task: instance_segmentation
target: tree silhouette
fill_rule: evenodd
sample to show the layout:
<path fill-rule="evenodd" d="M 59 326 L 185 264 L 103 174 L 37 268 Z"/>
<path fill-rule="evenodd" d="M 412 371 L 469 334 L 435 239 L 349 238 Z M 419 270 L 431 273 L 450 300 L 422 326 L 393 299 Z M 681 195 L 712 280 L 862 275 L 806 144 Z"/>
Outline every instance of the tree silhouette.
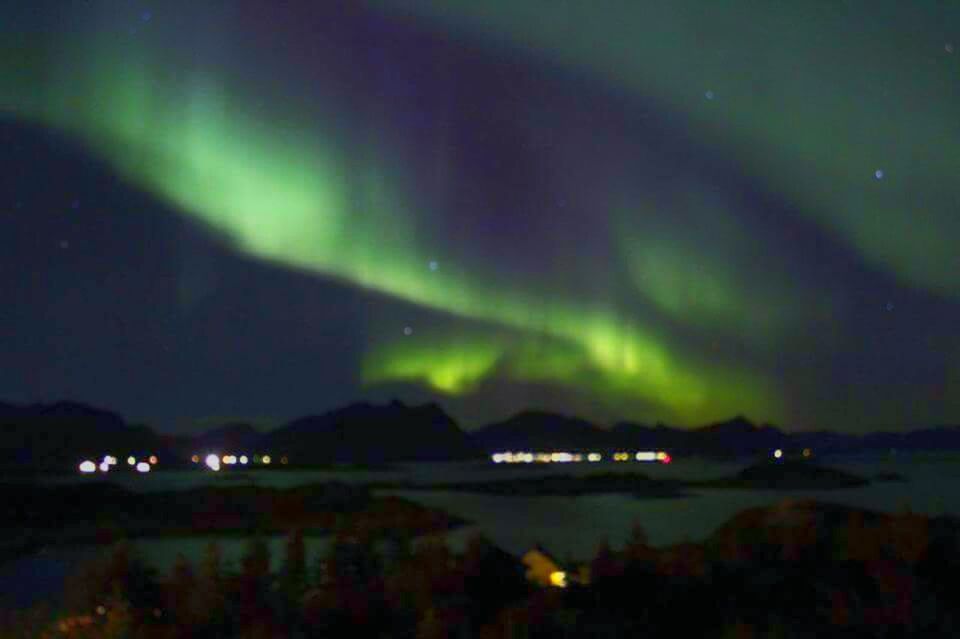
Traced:
<path fill-rule="evenodd" d="M 653 562 L 656 558 L 656 551 L 650 546 L 647 534 L 640 522 L 635 522 L 632 527 L 624 549 L 624 559 L 630 562 Z"/>
<path fill-rule="evenodd" d="M 306 551 L 303 531 L 298 528 L 291 532 L 287 539 L 286 550 L 283 572 L 283 582 L 285 591 L 291 596 L 298 597 L 302 595 L 307 585 Z"/>
<path fill-rule="evenodd" d="M 215 541 L 206 545 L 199 569 L 198 582 L 194 600 L 199 616 L 203 623 L 204 627 L 219 629 L 223 628 L 228 618 L 227 605 L 227 596 L 222 565 L 222 555 L 220 547 Z"/>
<path fill-rule="evenodd" d="M 186 636 L 190 634 L 189 630 L 198 624 L 204 616 L 199 608 L 200 601 L 197 596 L 199 581 L 195 574 L 192 566 L 182 554 L 178 554 L 169 579 L 165 586 L 165 608 L 169 613 L 174 622 L 183 630 L 181 634 Z"/>
<path fill-rule="evenodd" d="M 270 589 L 270 556 L 268 544 L 262 537 L 257 536 L 249 540 L 241 560 L 241 572 L 238 578 L 237 618 L 242 628 L 250 628 L 264 624 L 271 619 L 271 612 L 268 601 L 268 597 Z"/>

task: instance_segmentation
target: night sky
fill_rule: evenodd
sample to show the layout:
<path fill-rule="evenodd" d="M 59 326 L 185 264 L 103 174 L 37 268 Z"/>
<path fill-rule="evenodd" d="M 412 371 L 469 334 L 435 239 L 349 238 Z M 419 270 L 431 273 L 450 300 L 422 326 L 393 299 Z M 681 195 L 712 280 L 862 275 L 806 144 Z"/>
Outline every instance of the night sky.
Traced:
<path fill-rule="evenodd" d="M 29 0 L 0 7 L 0 399 L 17 402 L 82 399 L 171 432 L 238 416 L 272 423 L 362 400 L 438 401 L 467 428 L 531 407 L 577 414 L 606 423 L 622 419 L 692 426 L 740 414 L 795 430 L 826 429 L 859 432 L 960 422 L 960 2 L 886 0 L 803 2 L 683 0 L 382 0 L 337 2 L 72 0 Z"/>

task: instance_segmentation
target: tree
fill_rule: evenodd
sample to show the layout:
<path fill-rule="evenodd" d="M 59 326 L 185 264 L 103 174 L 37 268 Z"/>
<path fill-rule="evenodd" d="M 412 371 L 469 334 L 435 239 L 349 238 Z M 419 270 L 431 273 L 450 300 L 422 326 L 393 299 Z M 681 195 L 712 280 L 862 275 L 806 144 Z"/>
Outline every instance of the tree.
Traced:
<path fill-rule="evenodd" d="M 443 639 L 449 636 L 449 630 L 438 615 L 434 608 L 427 609 L 421 620 L 417 623 L 416 636 L 417 639 Z"/>
<path fill-rule="evenodd" d="M 627 546 L 649 547 L 649 540 L 645 530 L 640 521 L 636 521 L 632 526 L 630 536 L 628 540 Z"/>
<path fill-rule="evenodd" d="M 270 617 L 268 598 L 270 587 L 270 554 L 268 545 L 262 537 L 257 536 L 249 540 L 241 561 L 241 573 L 238 580 L 238 604 L 239 608 L 237 616 L 240 622 L 241 627 L 251 627 L 265 623 Z"/>
<path fill-rule="evenodd" d="M 399 528 L 391 528 L 386 531 L 384 540 L 385 544 L 384 557 L 385 568 L 389 570 L 393 570 L 412 558 L 412 541 L 410 533 L 407 529 Z"/>
<path fill-rule="evenodd" d="M 443 536 L 437 535 L 429 535 L 418 544 L 414 552 L 414 559 L 426 573 L 439 575 L 448 571 L 454 563 L 454 558 Z"/>
<path fill-rule="evenodd" d="M 463 570 L 466 575 L 472 575 L 478 573 L 482 566 L 483 561 L 487 554 L 491 549 L 491 542 L 479 532 L 474 532 L 467 540 L 462 558 Z"/>
<path fill-rule="evenodd" d="M 241 560 L 241 577 L 257 580 L 261 580 L 269 576 L 270 566 L 270 555 L 269 548 L 265 540 L 261 536 L 250 538 Z"/>
<path fill-rule="evenodd" d="M 222 553 L 219 545 L 215 542 L 210 542 L 205 549 L 200 569 L 200 577 L 205 587 L 214 586 L 219 590 L 222 582 Z"/>
<path fill-rule="evenodd" d="M 301 529 L 295 529 L 287 538 L 283 576 L 285 589 L 290 593 L 298 596 L 302 594 L 307 584 L 306 554 L 304 537 Z"/>
<path fill-rule="evenodd" d="M 160 604 L 160 591 L 155 572 L 141 559 L 133 554 L 132 550 L 127 543 L 120 543 L 115 545 L 109 553 L 82 564 L 75 574 L 68 576 L 65 582 L 65 600 L 67 611 L 84 614 L 90 613 L 103 604 L 107 597 L 113 597 L 128 601 L 136 608 L 152 608 Z"/>
<path fill-rule="evenodd" d="M 592 580 L 595 581 L 610 577 L 614 577 L 622 574 L 622 570 L 608 543 L 604 540 L 599 546 L 594 558 L 591 563 L 590 571 Z"/>
<path fill-rule="evenodd" d="M 302 530 L 296 528 L 288 537 L 286 543 L 284 564 L 280 582 L 283 598 L 281 604 L 283 617 L 289 625 L 295 623 L 300 614 L 303 601 L 303 597 L 307 590 L 307 576 L 305 544 Z"/>
<path fill-rule="evenodd" d="M 197 624 L 202 616 L 198 606 L 197 592 L 198 580 L 189 562 L 182 554 L 178 554 L 169 580 L 166 585 L 165 607 L 177 623 L 186 628 L 191 628 Z"/>
<path fill-rule="evenodd" d="M 656 559 L 656 553 L 649 543 L 648 537 L 640 522 L 635 522 L 632 528 L 623 552 L 626 560 L 634 562 L 639 561 L 651 562 Z"/>
<path fill-rule="evenodd" d="M 898 559 L 912 565 L 917 563 L 927 554 L 930 543 L 929 520 L 926 516 L 913 514 L 906 512 L 891 517 L 888 521 L 888 527 L 887 534 L 893 555 Z"/>
<path fill-rule="evenodd" d="M 226 607 L 226 596 L 224 578 L 222 572 L 222 554 L 219 545 L 215 542 L 211 542 L 205 549 L 199 569 L 199 573 L 194 601 L 200 618 L 207 627 L 213 629 L 221 629 L 228 618 Z"/>
<path fill-rule="evenodd" d="M 131 636 L 131 631 L 134 625 L 133 613 L 130 602 L 120 596 L 115 596 L 108 601 L 106 619 L 100 635 L 104 639 L 126 639 Z"/>

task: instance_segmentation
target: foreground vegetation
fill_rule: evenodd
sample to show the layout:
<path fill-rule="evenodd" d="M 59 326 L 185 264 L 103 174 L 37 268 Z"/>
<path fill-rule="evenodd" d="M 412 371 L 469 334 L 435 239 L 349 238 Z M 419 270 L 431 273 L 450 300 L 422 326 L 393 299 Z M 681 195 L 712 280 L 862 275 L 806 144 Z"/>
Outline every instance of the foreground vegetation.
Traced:
<path fill-rule="evenodd" d="M 630 636 L 767 637 L 956 637 L 960 631 L 960 593 L 952 585 L 960 560 L 960 524 L 954 520 L 903 513 L 892 516 L 827 504 L 802 501 L 743 511 L 703 542 L 652 548 L 639 525 L 622 551 L 603 546 L 582 570 L 567 566 L 570 582 L 566 588 L 536 587 L 526 579 L 522 562 L 475 536 L 460 555 L 453 554 L 438 536 L 414 545 L 403 533 L 340 528 L 327 554 L 312 566 L 306 564 L 302 532 L 290 533 L 281 570 L 271 573 L 267 546 L 260 538 L 251 541 L 238 571 L 226 570 L 214 543 L 198 566 L 181 558 L 168 576 L 155 575 L 122 544 L 109 556 L 85 566 L 67 582 L 64 607 L 58 611 L 40 608 L 8 614 L 0 628 L 0 637 L 319 637 L 354 635 L 384 637 L 618 637 Z"/>

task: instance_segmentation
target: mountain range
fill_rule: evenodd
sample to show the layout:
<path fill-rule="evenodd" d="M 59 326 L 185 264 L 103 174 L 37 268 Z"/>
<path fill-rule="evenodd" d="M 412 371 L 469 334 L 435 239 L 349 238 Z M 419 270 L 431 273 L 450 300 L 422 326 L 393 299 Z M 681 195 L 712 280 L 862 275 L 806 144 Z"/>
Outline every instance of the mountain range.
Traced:
<path fill-rule="evenodd" d="M 886 432 L 856 435 L 824 431 L 789 433 L 769 424 L 755 424 L 743 416 L 691 429 L 621 422 L 607 429 L 582 419 L 541 411 L 526 411 L 471 432 L 466 432 L 435 403 L 411 406 L 395 401 L 382 405 L 357 403 L 318 415 L 297 418 L 272 431 L 262 432 L 245 423 L 229 423 L 192 436 L 160 435 L 146 426 L 129 424 L 116 413 L 75 402 L 26 405 L 0 403 L 0 468 L 45 470 L 75 468 L 80 459 L 100 459 L 108 453 L 119 457 L 157 455 L 171 466 L 188 464 L 191 454 L 222 453 L 288 455 L 294 465 L 345 463 L 367 464 L 406 461 L 448 461 L 478 459 L 499 451 L 596 451 L 667 450 L 673 456 L 697 456 L 725 458 L 763 457 L 779 447 L 792 456 L 809 447 L 816 455 L 883 451 L 960 450 L 960 426 L 943 426 L 900 433 Z"/>
<path fill-rule="evenodd" d="M 116 413 L 79 403 L 62 401 L 49 404 L 38 404 L 22 406 L 0 402 L 0 469 L 58 470 L 68 466 L 75 467 L 80 460 L 87 459 L 102 460 L 104 455 L 145 457 L 153 454 L 164 459 L 173 459 L 175 455 L 161 436 L 145 425 L 130 425 Z"/>

